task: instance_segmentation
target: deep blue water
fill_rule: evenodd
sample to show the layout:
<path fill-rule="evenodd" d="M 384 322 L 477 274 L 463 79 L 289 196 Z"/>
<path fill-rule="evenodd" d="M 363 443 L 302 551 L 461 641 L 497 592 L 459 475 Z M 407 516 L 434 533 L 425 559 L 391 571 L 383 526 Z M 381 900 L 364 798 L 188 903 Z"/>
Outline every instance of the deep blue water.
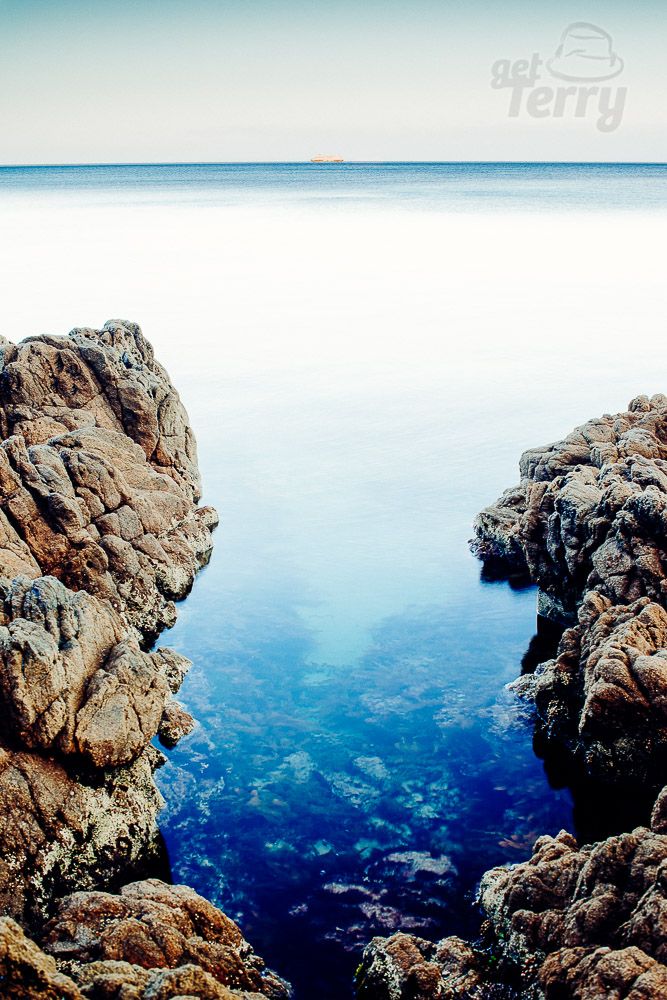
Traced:
<path fill-rule="evenodd" d="M 10 338 L 123 316 L 140 322 L 182 393 L 198 437 L 206 500 L 221 511 L 214 553 L 163 644 L 172 644 L 195 662 L 179 696 L 199 722 L 157 775 L 167 804 L 161 822 L 175 879 L 188 883 L 223 907 L 272 966 L 296 985 L 297 1000 L 344 1000 L 365 942 L 402 927 L 430 938 L 476 931 L 475 886 L 485 868 L 528 858 L 535 836 L 575 828 L 570 792 L 552 788 L 533 750 L 531 718 L 504 688 L 519 672 L 535 628 L 535 592 L 484 581 L 467 545 L 475 513 L 515 481 L 521 450 L 558 437 L 596 413 L 620 409 L 638 392 L 665 391 L 664 318 L 667 301 L 661 259 L 667 203 L 667 167 L 647 165 L 355 164 L 337 165 L 223 165 L 0 169 L 2 332 Z"/>

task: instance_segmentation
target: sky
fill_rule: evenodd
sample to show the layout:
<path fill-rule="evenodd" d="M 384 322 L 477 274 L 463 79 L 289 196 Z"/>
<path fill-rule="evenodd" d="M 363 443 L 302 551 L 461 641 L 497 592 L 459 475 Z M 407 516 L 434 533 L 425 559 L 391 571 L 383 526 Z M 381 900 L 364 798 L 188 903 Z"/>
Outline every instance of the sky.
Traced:
<path fill-rule="evenodd" d="M 243 0 L 0 0 L 0 164 L 146 162 L 297 161 L 324 152 L 350 160 L 526 160 L 667 161 L 667 61 L 665 55 L 667 16 L 663 2 L 568 0 L 560 4 L 523 0 L 497 4 L 475 0 L 362 0 Z M 510 116 L 511 88 L 492 88 L 492 68 L 500 60 L 551 59 L 570 23 L 588 21 L 608 32 L 621 74 L 596 86 L 605 93 L 589 95 L 579 116 L 575 113 L 581 87 L 559 99 L 557 90 L 570 86 L 541 67 L 537 78 L 521 90 L 518 114 Z"/>

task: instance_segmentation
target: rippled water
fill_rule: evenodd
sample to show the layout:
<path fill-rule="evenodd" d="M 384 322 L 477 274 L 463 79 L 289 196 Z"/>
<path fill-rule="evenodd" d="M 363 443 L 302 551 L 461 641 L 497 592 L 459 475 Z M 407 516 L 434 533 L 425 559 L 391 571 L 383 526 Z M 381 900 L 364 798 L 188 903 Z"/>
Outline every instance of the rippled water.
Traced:
<path fill-rule="evenodd" d="M 634 394 L 665 390 L 663 245 L 667 203 L 666 168 L 407 164 L 330 167 L 256 165 L 0 170 L 0 267 L 4 276 L 0 331 L 11 338 L 124 316 L 139 321 L 182 392 L 199 439 L 206 498 L 222 513 L 215 551 L 171 633 L 162 638 L 195 660 L 180 696 L 200 724 L 173 752 L 158 778 L 167 802 L 162 824 L 175 879 L 187 882 L 225 908 L 271 965 L 296 984 L 298 1000 L 344 998 L 363 943 L 400 926 L 430 937 L 475 930 L 474 886 L 486 867 L 526 858 L 536 834 L 574 827 L 570 793 L 551 788 L 532 748 L 531 723 L 503 686 L 517 674 L 534 631 L 535 592 L 483 581 L 466 545 L 475 513 L 515 479 L 521 449 L 559 436 L 591 415 L 622 408 Z"/>

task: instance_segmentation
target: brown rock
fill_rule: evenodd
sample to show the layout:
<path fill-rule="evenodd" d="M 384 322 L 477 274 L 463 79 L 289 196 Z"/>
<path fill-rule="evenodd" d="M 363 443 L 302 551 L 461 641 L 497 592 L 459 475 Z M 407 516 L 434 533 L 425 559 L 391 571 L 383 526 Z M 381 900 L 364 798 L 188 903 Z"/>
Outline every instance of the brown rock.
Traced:
<path fill-rule="evenodd" d="M 364 951 L 362 962 L 356 976 L 356 994 L 359 1000 L 453 1000 L 462 996 L 472 1000 L 491 1000 L 496 994 L 494 985 L 486 978 L 484 958 L 459 937 L 446 938 L 437 944 L 408 934 L 397 933 L 388 938 L 374 938 Z"/>
<path fill-rule="evenodd" d="M 54 959 L 44 954 L 33 941 L 26 937 L 20 927 L 12 920 L 6 917 L 0 917 L 0 997 L 4 1000 L 64 1000 L 83 1000 L 83 996 L 72 980 L 58 972 Z"/>
<path fill-rule="evenodd" d="M 157 752 L 150 746 L 132 765 L 102 774 L 99 780 L 89 784 L 70 773 L 60 764 L 33 753 L 0 750 L 0 910 L 18 919 L 31 918 L 38 921 L 48 911 L 53 897 L 80 887 L 88 888 L 107 884 L 121 872 L 144 866 L 159 856 L 160 848 L 155 819 L 163 803 L 153 781 L 153 769 Z"/>
<path fill-rule="evenodd" d="M 290 993 L 285 983 L 267 969 L 243 938 L 238 927 L 214 906 L 186 886 L 169 886 L 154 879 L 127 885 L 118 895 L 96 892 L 78 892 L 61 901 L 55 917 L 45 929 L 44 947 L 68 967 L 72 976 L 81 986 L 102 976 L 125 976 L 125 967 L 119 970 L 119 962 L 145 970 L 164 969 L 177 970 L 178 974 L 160 979 L 160 990 L 178 981 L 180 991 L 198 984 L 198 988 L 212 990 L 211 979 L 231 990 L 245 990 L 273 1000 L 285 1000 Z M 133 972 L 132 979 L 152 996 L 157 978 L 145 979 Z M 196 992 L 196 996 L 225 996 L 218 992 Z M 177 994 L 161 992 L 154 995 L 171 996 Z"/>
<path fill-rule="evenodd" d="M 171 650 L 145 653 L 145 646 L 175 619 L 174 601 L 188 593 L 197 570 L 208 558 L 216 512 L 196 506 L 200 491 L 194 438 L 178 395 L 137 326 L 113 320 L 100 331 L 78 330 L 66 337 L 34 337 L 16 346 L 3 339 L 0 350 L 0 578 L 0 671 L 0 708 L 5 722 L 0 757 L 0 900 L 8 914 L 36 919 L 47 911 L 54 894 L 106 885 L 155 856 L 158 844 L 156 817 L 162 802 L 151 775 L 161 755 L 149 745 L 161 725 L 173 743 L 188 727 L 184 713 L 172 700 L 189 663 Z"/>
<path fill-rule="evenodd" d="M 627 412 L 590 421 L 556 444 L 524 453 L 520 462 L 522 483 L 477 517 L 473 548 L 486 563 L 503 566 L 506 572 L 523 567 L 541 590 L 540 611 L 576 628 L 564 634 L 558 658 L 539 670 L 534 690 L 544 735 L 567 745 L 591 775 L 610 778 L 621 768 L 626 778 L 648 779 L 652 772 L 662 774 L 667 755 L 667 558 L 667 397 L 659 395 L 634 399 Z"/>
<path fill-rule="evenodd" d="M 183 736 L 188 735 L 194 727 L 195 723 L 191 715 L 180 705 L 174 701 L 170 701 L 165 707 L 158 731 L 159 739 L 164 746 L 171 748 L 175 746 Z"/>

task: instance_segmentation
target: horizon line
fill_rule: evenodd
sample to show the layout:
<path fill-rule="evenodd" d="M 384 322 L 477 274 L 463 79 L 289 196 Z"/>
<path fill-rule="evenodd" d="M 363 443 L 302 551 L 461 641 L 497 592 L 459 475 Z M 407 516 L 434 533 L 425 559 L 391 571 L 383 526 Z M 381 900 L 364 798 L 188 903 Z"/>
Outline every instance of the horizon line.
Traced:
<path fill-rule="evenodd" d="M 353 165 L 390 165 L 463 166 L 467 165 L 488 166 L 518 165 L 525 166 L 667 166 L 667 161 L 633 160 L 525 160 L 518 159 L 502 160 L 471 159 L 467 160 L 345 160 L 338 163 L 287 159 L 289 160 L 238 160 L 130 161 L 88 161 L 76 162 L 8 163 L 0 164 L 0 170 L 33 169 L 71 169 L 129 167 L 244 166 L 303 166 L 323 168 L 337 168 Z"/>

